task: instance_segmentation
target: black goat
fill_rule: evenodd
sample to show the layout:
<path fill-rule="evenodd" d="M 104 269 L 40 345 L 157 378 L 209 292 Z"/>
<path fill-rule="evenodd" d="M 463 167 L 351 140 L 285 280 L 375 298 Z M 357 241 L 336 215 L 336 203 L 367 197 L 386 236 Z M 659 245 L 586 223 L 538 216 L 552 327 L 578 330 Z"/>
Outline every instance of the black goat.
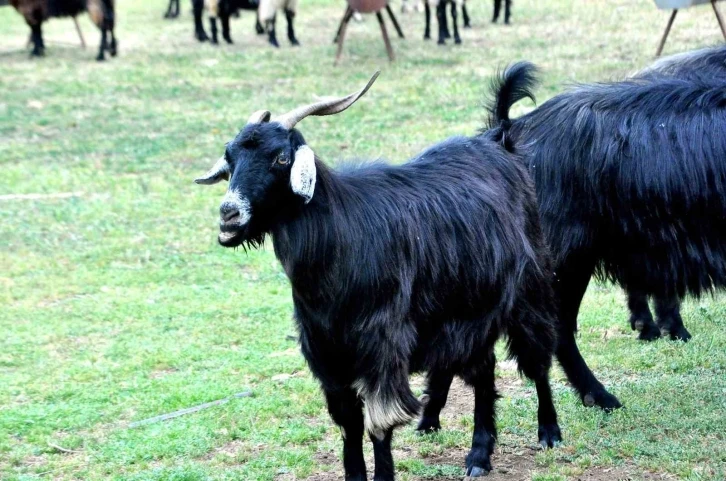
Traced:
<path fill-rule="evenodd" d="M 500 80 L 487 136 L 522 154 L 534 180 L 544 232 L 554 258 L 555 294 L 559 304 L 560 333 L 557 356 L 569 379 L 586 404 L 609 409 L 620 407 L 620 402 L 605 389 L 585 364 L 575 342 L 576 321 L 581 301 L 592 274 L 619 283 L 627 291 L 664 300 L 657 308 L 662 328 L 674 336 L 682 335 L 676 326 L 678 302 L 687 292 L 695 295 L 726 285 L 726 135 L 726 79 L 717 76 L 699 75 L 689 79 L 651 72 L 624 82 L 583 86 L 555 97 L 528 114 L 510 121 L 508 108 L 521 98 L 530 97 L 535 68 L 529 64 L 518 64 L 506 71 Z M 432 394 L 445 397 L 448 383 L 442 378 L 430 380 Z M 431 410 L 425 414 L 436 422 L 439 411 Z"/>
<path fill-rule="evenodd" d="M 10 0 L 10 4 L 23 16 L 26 22 L 31 29 L 31 39 L 33 43 L 32 56 L 42 56 L 46 53 L 42 33 L 42 23 L 50 18 L 67 16 L 74 17 L 87 10 L 92 20 L 101 31 L 101 41 L 97 58 L 98 62 L 105 60 L 105 51 L 109 52 L 112 57 L 117 55 L 117 43 L 114 32 L 115 18 L 115 9 L 114 0 Z M 110 34 L 110 41 L 106 36 Z"/>
<path fill-rule="evenodd" d="M 257 112 L 227 148 L 224 155 L 198 183 L 211 184 L 226 179 L 231 182 L 220 208 L 220 244 L 226 247 L 257 246 L 271 233 L 275 252 L 291 283 L 302 352 L 325 394 L 332 419 L 342 428 L 346 480 L 367 480 L 362 448 L 364 429 L 370 434 L 376 460 L 374 480 L 394 480 L 391 444 L 393 428 L 412 420 L 421 406 L 409 388 L 408 373 L 425 369 L 433 376 L 459 374 L 475 391 L 474 435 L 471 450 L 466 460 L 467 475 L 475 477 L 488 473 L 496 434 L 495 424 L 494 345 L 499 336 L 507 335 L 509 351 L 525 375 L 535 380 L 539 401 L 539 442 L 548 447 L 561 440 L 547 377 L 556 340 L 548 253 L 541 234 L 532 185 L 521 160 L 484 136 L 451 138 L 427 150 L 401 167 L 379 162 L 333 171 L 319 161 L 294 125 L 308 115 L 331 115 L 344 110 L 365 93 L 375 79 L 375 75 L 364 89 L 345 98 L 322 101 L 270 120 L 270 112 Z"/>
<path fill-rule="evenodd" d="M 628 292 L 628 306 L 631 313 L 629 321 L 632 329 L 639 331 L 639 339 L 647 341 L 658 339 L 662 334 L 669 335 L 672 340 L 679 339 L 685 341 L 690 340 L 691 335 L 685 327 L 680 312 L 681 299 L 675 294 L 665 297 L 656 297 L 654 300 L 656 315 L 655 323 L 648 304 L 648 296 L 645 292 L 632 290 Z M 636 77 L 645 78 L 651 76 L 668 75 L 676 78 L 697 80 L 703 78 L 721 78 L 726 80 L 726 46 L 719 46 L 678 54 L 660 59 L 639 73 Z"/>

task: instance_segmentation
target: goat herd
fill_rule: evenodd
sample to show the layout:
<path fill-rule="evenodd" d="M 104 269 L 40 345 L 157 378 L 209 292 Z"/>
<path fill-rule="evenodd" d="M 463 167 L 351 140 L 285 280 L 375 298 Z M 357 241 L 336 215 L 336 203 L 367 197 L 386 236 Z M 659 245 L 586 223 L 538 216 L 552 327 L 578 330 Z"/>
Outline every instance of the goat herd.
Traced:
<path fill-rule="evenodd" d="M 255 31 L 261 35 L 266 33 L 270 44 L 279 48 L 275 28 L 277 12 L 283 11 L 287 22 L 287 35 L 291 45 L 300 46 L 294 31 L 294 18 L 296 14 L 298 0 L 191 0 L 194 20 L 195 36 L 200 42 L 210 41 L 214 44 L 218 43 L 218 19 L 222 30 L 222 38 L 228 43 L 233 43 L 230 32 L 230 17 L 239 15 L 239 10 L 251 10 L 256 12 Z M 115 0 L 10 0 L 10 4 L 22 15 L 31 29 L 32 56 L 44 56 L 45 48 L 42 33 L 42 23 L 52 17 L 75 17 L 84 11 L 88 12 L 92 20 L 101 31 L 101 42 L 96 60 L 105 60 L 105 51 L 115 57 L 117 53 L 117 43 L 114 31 L 115 23 Z M 426 24 L 424 38 L 430 39 L 430 5 L 435 5 L 439 26 L 438 44 L 445 44 L 445 39 L 451 37 L 448 25 L 446 7 L 450 5 L 452 18 L 455 43 L 461 43 L 457 21 L 457 5 L 461 7 L 465 28 L 470 27 L 470 20 L 467 12 L 465 0 L 425 0 Z M 179 0 L 170 0 L 164 18 L 176 18 L 179 14 Z M 511 0 L 505 0 L 504 23 L 510 23 Z M 494 11 L 493 22 L 497 21 L 501 10 L 502 0 L 494 0 Z M 211 38 L 206 32 L 203 23 L 204 10 L 208 13 Z M 403 0 L 403 10 L 408 8 L 407 0 Z"/>
<path fill-rule="evenodd" d="M 332 419 L 342 428 L 345 480 L 366 481 L 362 443 L 365 431 L 373 442 L 376 481 L 394 480 L 391 446 L 392 431 L 422 413 L 418 431 L 440 430 L 439 416 L 454 375 L 460 376 L 475 392 L 473 441 L 465 463 L 467 477 L 487 475 L 495 440 L 495 342 L 504 335 L 521 372 L 534 381 L 539 402 L 538 435 L 540 444 L 550 448 L 562 439 L 547 377 L 554 354 L 585 405 L 611 410 L 622 405 L 593 375 L 579 352 L 575 337 L 577 314 L 591 275 L 612 280 L 628 291 L 632 327 L 644 338 L 690 339 L 678 310 L 686 294 L 698 295 L 726 285 L 726 47 L 716 47 L 665 59 L 624 81 L 580 86 L 557 96 L 520 118 L 509 119 L 510 106 L 533 93 L 537 69 L 525 61 L 509 67 L 497 79 L 487 128 L 472 137 L 454 137 L 433 146 L 400 167 L 374 161 L 333 170 L 318 159 L 295 126 L 308 115 L 332 115 L 347 109 L 370 88 L 377 73 L 361 91 L 342 98 L 326 99 L 273 118 L 267 110 L 254 113 L 217 162 L 197 183 L 212 184 L 228 179 L 229 186 L 221 204 L 219 242 L 223 247 L 259 246 L 268 235 L 290 282 L 302 353 L 322 387 Z M 408 382 L 410 372 L 426 371 L 427 385 L 423 399 L 416 399 Z M 647 307 L 650 297 L 655 299 L 656 321 Z"/>

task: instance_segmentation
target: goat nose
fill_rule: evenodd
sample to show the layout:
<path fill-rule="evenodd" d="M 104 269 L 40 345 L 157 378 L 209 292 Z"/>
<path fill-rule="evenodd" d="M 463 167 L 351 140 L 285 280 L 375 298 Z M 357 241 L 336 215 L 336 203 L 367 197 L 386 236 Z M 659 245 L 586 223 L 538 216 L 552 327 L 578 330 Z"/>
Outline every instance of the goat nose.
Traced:
<path fill-rule="evenodd" d="M 225 204 L 220 207 L 220 216 L 224 222 L 228 222 L 238 216 L 240 213 L 238 208 L 229 204 Z"/>

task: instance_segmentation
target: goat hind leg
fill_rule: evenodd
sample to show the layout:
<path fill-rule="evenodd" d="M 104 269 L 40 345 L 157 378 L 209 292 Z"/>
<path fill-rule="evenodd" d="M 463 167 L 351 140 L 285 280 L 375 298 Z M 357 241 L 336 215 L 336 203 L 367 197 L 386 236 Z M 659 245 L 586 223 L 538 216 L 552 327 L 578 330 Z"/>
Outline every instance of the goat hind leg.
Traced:
<path fill-rule="evenodd" d="M 692 336 L 685 328 L 680 312 L 680 300 L 675 296 L 661 296 L 655 298 L 655 307 L 658 325 L 662 334 L 668 334 L 671 340 L 679 340 L 686 341 L 690 340 Z"/>
<path fill-rule="evenodd" d="M 274 19 L 266 21 L 267 28 L 268 34 L 268 42 L 276 48 L 279 48 L 279 44 L 276 37 L 275 26 L 275 17 Z"/>
<path fill-rule="evenodd" d="M 230 30 L 230 19 L 229 14 L 220 15 L 220 20 L 222 27 L 222 36 L 225 41 L 229 44 L 234 44 L 233 40 L 231 39 Z"/>
<path fill-rule="evenodd" d="M 659 338 L 661 334 L 653 319 L 648 303 L 648 297 L 644 292 L 628 289 L 628 307 L 631 313 L 629 321 L 632 330 L 639 332 L 639 339 L 645 341 L 651 341 Z"/>
<path fill-rule="evenodd" d="M 424 8 L 425 12 L 425 29 L 423 38 L 426 40 L 430 39 L 430 29 L 431 11 L 430 6 L 428 1 L 426 1 L 425 4 Z"/>
<path fill-rule="evenodd" d="M 287 22 L 287 32 L 288 38 L 290 42 L 293 46 L 299 46 L 300 44 L 295 35 L 293 21 L 294 23 L 295 12 L 291 11 L 293 10 L 286 9 L 285 14 Z"/>
<path fill-rule="evenodd" d="M 423 409 L 423 413 L 418 425 L 417 430 L 420 434 L 435 432 L 441 430 L 440 419 L 440 413 L 445 405 L 451 384 L 453 380 L 453 372 L 433 369 L 427 374 L 427 385 L 422 399 Z"/>
<path fill-rule="evenodd" d="M 438 45 L 445 45 L 445 39 L 447 38 L 446 27 L 446 13 L 444 0 L 440 0 L 437 6 L 437 15 L 439 31 L 438 40 Z"/>
<path fill-rule="evenodd" d="M 555 285 L 556 296 L 559 304 L 558 341 L 556 355 L 571 384 L 578 393 L 586 406 L 592 406 L 597 405 L 607 412 L 623 406 L 618 399 L 607 391 L 597 379 L 584 361 L 576 343 L 575 334 L 577 327 L 577 317 L 581 302 L 594 269 L 595 264 L 594 260 L 580 255 L 572 255 L 555 270 L 557 274 L 557 281 Z"/>
<path fill-rule="evenodd" d="M 107 29 L 105 25 L 101 29 L 101 43 L 99 48 L 99 52 L 96 58 L 97 61 L 104 61 L 105 57 L 104 52 L 108 49 L 107 34 Z"/>

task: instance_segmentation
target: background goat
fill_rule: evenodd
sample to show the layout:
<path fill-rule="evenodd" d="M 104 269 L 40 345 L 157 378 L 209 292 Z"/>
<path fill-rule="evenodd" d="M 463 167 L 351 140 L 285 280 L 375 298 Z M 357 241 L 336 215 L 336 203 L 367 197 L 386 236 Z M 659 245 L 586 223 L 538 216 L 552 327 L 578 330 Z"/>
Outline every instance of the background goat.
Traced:
<path fill-rule="evenodd" d="M 75 16 L 87 10 L 91 18 L 101 31 L 101 42 L 97 58 L 100 62 L 105 59 L 104 51 L 108 50 L 112 57 L 117 54 L 117 43 L 114 33 L 115 13 L 114 0 L 10 0 L 10 4 L 22 15 L 31 29 L 31 39 L 33 43 L 32 56 L 44 56 L 45 47 L 42 35 L 42 23 L 52 17 Z M 111 37 L 109 42 L 107 38 L 108 33 Z"/>
<path fill-rule="evenodd" d="M 532 186 L 522 162 L 485 136 L 451 138 L 427 150 L 401 167 L 380 162 L 333 171 L 319 161 L 294 125 L 308 115 L 330 115 L 342 111 L 364 94 L 375 79 L 375 75 L 362 91 L 341 99 L 326 100 L 273 119 L 268 111 L 257 112 L 227 148 L 224 155 L 198 183 L 211 184 L 226 179 L 231 182 L 220 208 L 220 244 L 226 247 L 257 246 L 271 233 L 275 253 L 290 280 L 302 352 L 325 394 L 332 419 L 342 428 L 346 480 L 364 481 L 367 477 L 361 444 L 365 426 L 374 445 L 376 481 L 394 480 L 391 442 L 393 429 L 415 417 L 421 407 L 408 385 L 409 372 L 426 370 L 434 377 L 461 376 L 475 391 L 474 437 L 466 463 L 468 476 L 476 477 L 488 473 L 495 437 L 494 345 L 499 336 L 507 335 L 509 350 L 523 372 L 535 381 L 539 400 L 539 442 L 549 447 L 561 439 L 547 377 L 556 340 L 549 260 L 540 229 Z M 432 395 L 428 405 L 441 401 Z"/>
<path fill-rule="evenodd" d="M 301 45 L 294 34 L 294 19 L 297 8 L 297 0 L 193 0 L 195 4 L 194 9 L 196 37 L 201 41 L 209 39 L 204 30 L 201 19 L 203 9 L 206 8 L 209 13 L 210 26 L 212 43 L 218 43 L 216 19 L 219 18 L 222 29 L 222 37 L 228 43 L 232 43 L 229 27 L 229 18 L 236 12 L 240 10 L 252 10 L 256 12 L 256 22 L 255 27 L 258 34 L 267 32 L 269 44 L 279 48 L 275 29 L 277 10 L 283 10 L 287 21 L 287 33 L 290 43 L 295 46 Z"/>
<path fill-rule="evenodd" d="M 536 186 L 538 202 L 545 235 L 554 256 L 555 290 L 562 327 L 556 354 L 569 379 L 586 404 L 609 409 L 621 406 L 618 400 L 605 390 L 583 361 L 575 341 L 576 321 L 581 301 L 592 275 L 619 283 L 628 291 L 667 300 L 680 299 L 687 293 L 695 295 L 726 285 L 726 133 L 726 80 L 721 76 L 698 75 L 693 79 L 654 74 L 617 83 L 584 85 L 555 97 L 528 114 L 510 121 L 508 114 L 511 104 L 531 94 L 534 66 L 524 63 L 507 70 L 499 81 L 488 136 L 523 155 Z M 667 312 L 658 312 L 662 329 L 675 338 L 680 336 L 676 304 Z M 448 384 L 440 379 L 432 379 L 429 389 L 445 395 Z M 428 415 L 438 420 L 438 412 L 430 411 Z"/>

